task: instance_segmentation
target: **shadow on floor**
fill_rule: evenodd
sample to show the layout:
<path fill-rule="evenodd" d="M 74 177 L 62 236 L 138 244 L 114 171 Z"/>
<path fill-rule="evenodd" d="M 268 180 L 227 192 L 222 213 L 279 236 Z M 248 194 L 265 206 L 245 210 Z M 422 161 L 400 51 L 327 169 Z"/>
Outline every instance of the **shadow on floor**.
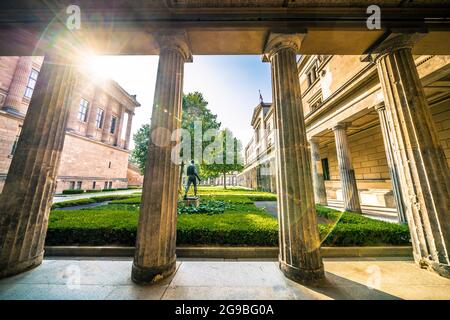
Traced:
<path fill-rule="evenodd" d="M 339 276 L 329 272 L 325 272 L 326 279 L 314 285 L 306 285 L 309 289 L 327 296 L 330 298 L 337 300 L 356 300 L 354 299 L 363 300 L 403 300 L 400 298 L 367 285 L 363 285 L 357 282 Z"/>

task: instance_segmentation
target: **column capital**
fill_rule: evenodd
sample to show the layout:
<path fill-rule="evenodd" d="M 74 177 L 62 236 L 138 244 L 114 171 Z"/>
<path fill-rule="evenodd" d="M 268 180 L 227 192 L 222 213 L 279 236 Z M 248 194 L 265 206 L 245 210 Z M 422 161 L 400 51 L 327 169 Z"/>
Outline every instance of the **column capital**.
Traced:
<path fill-rule="evenodd" d="M 350 123 L 339 123 L 335 124 L 332 128 L 333 131 L 342 130 L 346 130 L 350 125 Z"/>
<path fill-rule="evenodd" d="M 385 111 L 386 107 L 385 108 L 385 104 L 384 101 L 380 102 L 376 104 L 373 106 L 376 111 L 378 112 Z"/>
<path fill-rule="evenodd" d="M 159 45 L 160 49 L 160 53 L 166 50 L 174 50 L 179 52 L 183 57 L 186 62 L 192 62 L 193 60 L 190 41 L 186 31 L 172 30 L 174 31 L 165 31 L 161 33 L 157 36 L 157 41 Z"/>
<path fill-rule="evenodd" d="M 392 52 L 403 49 L 412 49 L 416 42 L 422 38 L 426 34 L 422 32 L 414 32 L 412 33 L 392 33 L 384 40 L 382 42 L 371 48 L 366 56 L 362 58 L 363 61 L 367 61 L 376 62 L 382 57 Z"/>
<path fill-rule="evenodd" d="M 309 137 L 308 140 L 309 143 L 320 143 L 321 139 L 319 137 L 311 136 L 313 137 Z"/>
<path fill-rule="evenodd" d="M 263 58 L 263 62 L 269 62 L 272 56 L 280 50 L 283 49 L 291 49 L 298 53 L 300 49 L 301 45 L 306 33 L 282 33 L 270 32 L 265 45 L 264 50 Z"/>

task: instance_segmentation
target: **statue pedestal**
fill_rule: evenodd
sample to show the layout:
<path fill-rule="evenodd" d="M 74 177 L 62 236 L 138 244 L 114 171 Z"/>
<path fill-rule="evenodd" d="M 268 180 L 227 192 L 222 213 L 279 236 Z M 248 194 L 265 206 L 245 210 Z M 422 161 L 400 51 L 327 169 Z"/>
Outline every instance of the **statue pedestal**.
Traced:
<path fill-rule="evenodd" d="M 194 205 L 192 206 L 198 207 L 200 203 L 199 198 L 197 197 L 187 197 L 183 199 L 184 205 L 187 206 Z"/>

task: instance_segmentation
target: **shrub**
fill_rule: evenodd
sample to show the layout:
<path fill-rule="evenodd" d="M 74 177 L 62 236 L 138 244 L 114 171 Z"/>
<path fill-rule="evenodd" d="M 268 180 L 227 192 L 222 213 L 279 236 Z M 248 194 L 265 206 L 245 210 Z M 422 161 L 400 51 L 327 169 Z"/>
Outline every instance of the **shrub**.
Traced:
<path fill-rule="evenodd" d="M 66 201 L 55 203 L 53 204 L 51 208 L 53 209 L 58 208 L 71 207 L 88 204 L 95 203 L 96 201 L 90 198 L 85 198 L 87 199 L 81 199 Z"/>
<path fill-rule="evenodd" d="M 116 191 L 119 189 L 115 188 L 106 188 L 101 190 L 103 191 L 101 192 L 105 192 Z"/>
<path fill-rule="evenodd" d="M 128 196 L 127 198 L 121 199 L 112 200 L 111 203 L 116 204 L 140 204 L 141 202 L 141 196 L 137 197 L 138 196 Z"/>
<path fill-rule="evenodd" d="M 211 215 L 212 214 L 218 214 L 223 213 L 226 209 L 230 207 L 230 205 L 224 201 L 206 200 L 202 200 L 198 207 L 192 205 L 186 206 L 183 201 L 178 201 L 178 214 L 198 214 L 203 213 Z"/>
<path fill-rule="evenodd" d="M 85 191 L 87 192 L 85 193 L 98 193 L 103 191 L 99 189 L 89 189 Z"/>
<path fill-rule="evenodd" d="M 177 225 L 177 242 L 180 246 L 184 244 L 219 245 L 248 245 L 275 246 L 278 242 L 278 231 L 277 220 L 261 209 L 255 207 L 247 196 L 229 196 L 224 198 L 219 195 L 201 197 L 201 207 L 180 207 Z M 71 201 L 54 204 L 55 207 L 60 206 L 98 202 L 111 201 L 111 204 L 96 207 L 77 210 L 54 210 L 50 213 L 47 245 L 69 245 L 73 244 L 90 245 L 134 245 L 139 212 L 140 196 L 132 195 L 109 195 Z M 325 246 L 350 246 L 401 245 L 409 244 L 409 232 L 407 226 L 398 224 L 374 220 L 355 213 L 341 212 L 317 205 L 317 215 L 326 219 L 329 223 L 319 224 L 319 232 Z"/>
<path fill-rule="evenodd" d="M 79 189 L 67 189 L 62 191 L 62 194 L 81 194 L 85 192 L 85 190 Z"/>
<path fill-rule="evenodd" d="M 52 209 L 67 207 L 71 207 L 88 204 L 94 203 L 107 202 L 116 199 L 120 200 L 123 199 L 129 199 L 131 195 L 110 195 L 106 196 L 99 196 L 81 199 L 65 201 L 61 202 L 55 203 L 52 205 Z"/>
<path fill-rule="evenodd" d="M 120 188 L 115 189 L 117 190 L 128 190 L 128 188 L 127 187 L 124 187 Z"/>

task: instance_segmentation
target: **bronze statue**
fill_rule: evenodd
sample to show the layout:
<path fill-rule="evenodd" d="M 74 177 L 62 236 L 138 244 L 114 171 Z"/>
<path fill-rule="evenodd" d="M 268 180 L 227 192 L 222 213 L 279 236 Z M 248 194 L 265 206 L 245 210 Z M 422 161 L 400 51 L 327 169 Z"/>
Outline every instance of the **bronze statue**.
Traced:
<path fill-rule="evenodd" d="M 197 173 L 197 169 L 194 163 L 194 160 L 192 160 L 190 165 L 187 168 L 187 177 L 188 177 L 185 191 L 184 200 L 185 198 L 186 200 L 190 185 L 193 184 L 194 186 L 194 194 L 196 198 L 197 196 L 197 178 L 200 183 L 201 179 Z"/>

